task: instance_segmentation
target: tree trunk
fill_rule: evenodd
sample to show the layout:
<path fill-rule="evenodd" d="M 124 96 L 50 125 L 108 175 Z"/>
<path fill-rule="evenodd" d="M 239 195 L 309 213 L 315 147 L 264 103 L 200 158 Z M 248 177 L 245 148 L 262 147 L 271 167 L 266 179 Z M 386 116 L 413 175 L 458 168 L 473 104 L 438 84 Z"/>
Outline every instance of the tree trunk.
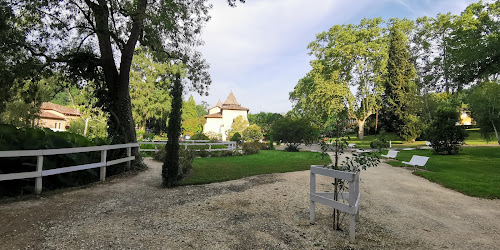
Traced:
<path fill-rule="evenodd" d="M 366 119 L 366 118 L 362 120 L 357 120 L 358 128 L 358 138 L 359 140 L 363 140 L 364 138 L 364 127 Z"/>
<path fill-rule="evenodd" d="M 175 76 L 171 92 L 172 98 L 172 109 L 169 115 L 169 120 L 167 130 L 167 135 L 168 139 L 166 147 L 166 154 L 162 170 L 163 186 L 168 187 L 173 187 L 177 178 L 179 169 L 179 138 L 181 134 L 181 129 L 182 101 L 182 96 L 183 88 L 181 80 L 180 73 L 177 73 Z"/>
<path fill-rule="evenodd" d="M 379 109 L 376 110 L 376 114 L 375 129 L 375 134 L 377 134 L 378 127 L 378 123 Z"/>
<path fill-rule="evenodd" d="M 493 121 L 492 120 L 492 124 L 495 134 L 498 144 L 500 145 L 500 140 L 498 132 L 495 125 Z"/>

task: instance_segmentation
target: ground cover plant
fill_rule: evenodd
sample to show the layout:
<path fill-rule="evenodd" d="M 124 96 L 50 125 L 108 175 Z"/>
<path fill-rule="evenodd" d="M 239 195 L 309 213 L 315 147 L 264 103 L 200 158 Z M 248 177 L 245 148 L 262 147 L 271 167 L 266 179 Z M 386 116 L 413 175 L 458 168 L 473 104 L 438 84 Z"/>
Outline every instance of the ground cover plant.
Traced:
<path fill-rule="evenodd" d="M 435 155 L 429 150 L 422 150 L 400 151 L 397 157 L 397 161 L 389 161 L 388 163 L 394 166 L 404 166 L 398 161 L 409 161 L 413 155 L 429 156 L 430 158 L 426 165 L 428 172 L 418 171 L 414 173 L 431 181 L 470 196 L 489 198 L 500 198 L 500 190 L 499 186 L 500 180 L 500 147 L 464 147 L 458 155 Z"/>
<path fill-rule="evenodd" d="M 202 184 L 232 180 L 254 175 L 308 170 L 311 165 L 330 164 L 330 160 L 328 157 L 322 158 L 320 153 L 312 152 L 290 152 L 271 150 L 262 150 L 257 154 L 241 156 L 208 158 L 198 158 L 194 160 L 192 174 L 180 184 L 183 185 Z"/>

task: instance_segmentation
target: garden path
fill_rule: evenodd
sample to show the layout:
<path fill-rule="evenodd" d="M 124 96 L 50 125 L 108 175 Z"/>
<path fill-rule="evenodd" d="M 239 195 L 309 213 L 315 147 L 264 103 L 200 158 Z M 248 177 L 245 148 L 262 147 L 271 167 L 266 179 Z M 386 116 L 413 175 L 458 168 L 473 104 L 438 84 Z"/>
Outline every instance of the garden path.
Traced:
<path fill-rule="evenodd" d="M 3 201 L 0 208 L 0 249 L 178 249 L 183 248 L 206 249 L 308 249 L 315 248 L 338 249 L 354 248 L 383 249 L 494 249 L 500 245 L 500 200 L 489 200 L 469 197 L 445 188 L 414 175 L 408 170 L 392 167 L 384 163 L 378 167 L 363 171 L 361 187 L 362 197 L 360 221 L 357 230 L 357 243 L 349 244 L 347 232 L 331 231 L 331 208 L 317 205 L 317 223 L 309 226 L 309 171 L 254 176 L 232 181 L 195 186 L 187 186 L 170 189 L 161 189 L 161 163 L 146 159 L 150 169 L 139 174 L 111 178 L 105 182 L 78 189 L 44 193 L 41 197 L 18 201 Z M 318 190 L 332 190 L 331 179 L 318 178 Z M 342 228 L 347 228 L 346 219 Z"/>

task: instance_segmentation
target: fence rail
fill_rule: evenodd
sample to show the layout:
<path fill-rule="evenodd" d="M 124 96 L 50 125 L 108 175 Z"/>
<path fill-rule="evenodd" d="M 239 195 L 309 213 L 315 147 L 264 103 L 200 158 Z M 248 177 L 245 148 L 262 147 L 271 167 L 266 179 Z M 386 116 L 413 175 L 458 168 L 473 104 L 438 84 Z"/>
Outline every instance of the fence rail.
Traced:
<path fill-rule="evenodd" d="M 193 140 L 194 142 L 189 141 L 189 142 L 185 141 L 178 143 L 183 146 L 184 146 L 184 149 L 188 149 L 188 146 L 208 146 L 208 149 L 194 149 L 194 151 L 205 151 L 203 150 L 212 151 L 224 151 L 235 150 L 236 148 L 236 142 L 232 141 L 226 142 L 210 142 L 207 140 Z M 148 145 L 154 144 L 156 148 L 152 149 L 144 149 L 140 148 L 139 151 L 148 152 L 155 152 L 159 151 L 157 145 L 166 145 L 167 141 L 163 141 L 157 140 L 159 141 L 143 141 L 138 143 L 141 145 Z M 216 145 L 224 145 L 227 147 L 225 148 L 213 148 L 211 147 Z"/>
<path fill-rule="evenodd" d="M 64 173 L 95 168 L 100 168 L 100 180 L 104 182 L 106 174 L 106 167 L 117 164 L 126 162 L 130 167 L 130 161 L 134 160 L 136 156 L 131 156 L 131 148 L 140 147 L 140 143 L 130 143 L 128 144 L 122 144 L 86 147 L 54 149 L 27 150 L 9 151 L 0 151 L 0 158 L 27 157 L 37 157 L 36 171 L 5 174 L 0 174 L 0 181 L 31 178 L 36 178 L 35 185 L 35 193 L 40 194 L 42 190 L 42 177 L 47 176 Z M 101 162 L 78 165 L 46 170 L 43 170 L 43 164 L 44 156 L 90 152 L 94 152 L 99 150 L 101 153 Z M 123 149 L 123 148 L 127 150 L 127 156 L 123 158 L 107 161 L 107 151 L 115 149 Z"/>

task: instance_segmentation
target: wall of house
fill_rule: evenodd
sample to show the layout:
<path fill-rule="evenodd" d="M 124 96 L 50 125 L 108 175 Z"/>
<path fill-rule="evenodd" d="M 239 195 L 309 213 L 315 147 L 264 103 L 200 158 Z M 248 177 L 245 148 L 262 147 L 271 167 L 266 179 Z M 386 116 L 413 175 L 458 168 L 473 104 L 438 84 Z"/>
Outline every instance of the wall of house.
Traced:
<path fill-rule="evenodd" d="M 222 112 L 224 128 L 223 134 L 223 138 L 224 142 L 226 139 L 225 137 L 226 131 L 232 129 L 232 125 L 235 118 L 241 115 L 244 119 L 248 121 L 247 114 L 248 112 L 245 110 L 223 110 Z"/>
<path fill-rule="evenodd" d="M 220 112 L 222 110 L 220 108 L 216 106 L 216 107 L 211 108 L 208 112 L 208 114 L 212 114 Z"/>
<path fill-rule="evenodd" d="M 66 130 L 66 126 L 70 124 L 66 121 L 64 120 L 45 118 L 40 118 L 42 119 L 38 120 L 37 125 L 41 127 L 49 128 L 53 130 L 60 131 L 64 131 Z"/>
<path fill-rule="evenodd" d="M 203 128 L 203 132 L 204 134 L 208 134 L 210 132 L 216 133 L 217 134 L 222 133 L 221 128 L 222 123 L 223 119 L 221 118 L 207 118 Z"/>

